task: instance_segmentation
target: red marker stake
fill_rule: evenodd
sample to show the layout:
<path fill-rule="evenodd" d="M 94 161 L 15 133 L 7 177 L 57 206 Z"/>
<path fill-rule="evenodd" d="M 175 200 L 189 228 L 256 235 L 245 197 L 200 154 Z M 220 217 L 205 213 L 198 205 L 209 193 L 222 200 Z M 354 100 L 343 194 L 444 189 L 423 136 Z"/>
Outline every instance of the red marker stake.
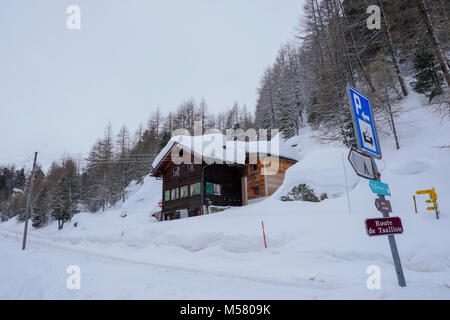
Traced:
<path fill-rule="evenodd" d="M 267 248 L 266 237 L 265 235 L 264 224 L 262 220 L 262 226 L 263 236 L 264 240 L 265 248 Z"/>

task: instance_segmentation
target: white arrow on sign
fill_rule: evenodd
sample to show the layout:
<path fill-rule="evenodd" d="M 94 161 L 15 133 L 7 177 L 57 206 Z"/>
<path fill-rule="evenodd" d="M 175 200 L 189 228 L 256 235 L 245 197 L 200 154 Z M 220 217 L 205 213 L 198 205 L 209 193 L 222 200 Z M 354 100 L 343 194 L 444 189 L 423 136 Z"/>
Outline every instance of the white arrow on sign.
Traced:
<path fill-rule="evenodd" d="M 352 149 L 349 154 L 348 159 L 352 166 L 358 176 L 368 179 L 375 179 L 375 176 L 371 158 L 370 157 L 356 150 Z"/>
<path fill-rule="evenodd" d="M 362 116 L 363 117 L 365 121 L 370 123 L 371 121 L 370 122 L 370 118 L 371 117 L 367 116 L 363 111 Z"/>
<path fill-rule="evenodd" d="M 356 95 L 352 96 L 354 97 L 354 101 L 356 108 L 357 113 L 359 114 L 359 113 L 362 108 L 361 102 L 359 97 Z"/>

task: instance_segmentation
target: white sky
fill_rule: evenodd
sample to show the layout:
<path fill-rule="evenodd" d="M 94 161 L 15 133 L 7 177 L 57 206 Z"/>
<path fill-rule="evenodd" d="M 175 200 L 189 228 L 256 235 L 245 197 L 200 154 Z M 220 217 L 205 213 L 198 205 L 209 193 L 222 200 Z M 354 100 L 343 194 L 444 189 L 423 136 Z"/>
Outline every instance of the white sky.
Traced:
<path fill-rule="evenodd" d="M 125 123 L 133 134 L 140 122 L 146 123 L 150 113 L 159 106 L 164 113 L 175 108 L 186 98 L 193 97 L 198 101 L 204 96 L 212 113 L 231 106 L 235 101 L 253 108 L 256 100 L 256 90 L 265 67 L 273 62 L 281 45 L 293 39 L 294 29 L 298 22 L 303 4 L 302 0 L 97 0 L 45 0 L 33 1 L 1 0 L 0 5 L 0 38 L 2 42 L 0 54 L 0 164 L 11 163 L 30 166 L 33 151 L 39 151 L 39 161 L 46 166 L 53 160 L 59 160 L 63 153 L 86 153 L 98 137 L 102 136 L 105 127 L 110 120 L 116 132 Z M 81 30 L 68 30 L 66 9 L 71 3 L 81 7 Z"/>

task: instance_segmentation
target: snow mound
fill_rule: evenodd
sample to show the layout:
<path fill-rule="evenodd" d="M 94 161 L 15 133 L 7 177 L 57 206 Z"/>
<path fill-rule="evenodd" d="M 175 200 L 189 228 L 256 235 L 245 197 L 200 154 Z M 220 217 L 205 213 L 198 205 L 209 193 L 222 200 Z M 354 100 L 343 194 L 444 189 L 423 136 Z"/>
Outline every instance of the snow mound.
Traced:
<path fill-rule="evenodd" d="M 291 167 L 287 170 L 284 182 L 278 190 L 272 197 L 278 199 L 292 190 L 292 189 L 300 184 L 304 184 L 313 189 L 317 197 L 326 192 L 329 198 L 335 198 L 344 194 L 347 190 L 346 181 L 347 178 L 348 189 L 351 190 L 355 188 L 361 179 L 356 175 L 346 159 L 345 160 L 348 150 L 342 148 L 321 146 L 305 155 L 303 159 Z M 344 162 L 341 160 L 344 155 Z"/>
<path fill-rule="evenodd" d="M 433 160 L 429 159 L 415 159 L 395 163 L 391 164 L 390 171 L 398 175 L 418 175 L 433 168 L 437 165 Z"/>
<path fill-rule="evenodd" d="M 160 211 L 158 204 L 161 200 L 162 194 L 162 181 L 155 178 L 156 177 L 146 176 L 143 183 L 141 187 L 132 186 L 132 189 L 136 189 L 126 202 L 122 205 L 122 215 L 130 213 L 134 215 L 145 214 L 150 215 L 159 211 Z"/>

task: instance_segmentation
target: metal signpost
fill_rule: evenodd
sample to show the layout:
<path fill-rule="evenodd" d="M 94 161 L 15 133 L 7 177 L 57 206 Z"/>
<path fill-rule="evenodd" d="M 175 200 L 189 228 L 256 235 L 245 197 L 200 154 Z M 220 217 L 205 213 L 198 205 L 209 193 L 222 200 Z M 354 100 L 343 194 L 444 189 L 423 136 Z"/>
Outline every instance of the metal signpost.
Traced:
<path fill-rule="evenodd" d="M 403 272 L 394 234 L 398 234 L 403 232 L 400 218 L 390 218 L 389 214 L 392 210 L 390 202 L 384 198 L 391 195 L 389 186 L 380 180 L 381 174 L 379 173 L 374 159 L 381 159 L 382 157 L 373 114 L 369 98 L 359 92 L 354 88 L 347 84 L 347 90 L 358 149 L 367 157 L 370 157 L 372 169 L 362 167 L 363 174 L 357 174 L 364 178 L 370 179 L 369 184 L 372 191 L 378 195 L 376 203 L 377 209 L 383 214 L 383 218 L 389 220 L 377 219 L 370 219 L 366 220 L 366 226 L 369 236 L 380 235 L 387 235 L 389 241 L 399 285 L 406 288 L 406 283 Z M 358 156 L 351 157 L 351 152 L 348 159 L 357 172 L 361 173 L 360 169 L 355 168 L 354 163 L 364 161 L 363 159 L 356 160 Z M 371 170 L 373 171 L 373 175 L 370 174 Z M 387 229 L 384 224 L 388 224 Z"/>

